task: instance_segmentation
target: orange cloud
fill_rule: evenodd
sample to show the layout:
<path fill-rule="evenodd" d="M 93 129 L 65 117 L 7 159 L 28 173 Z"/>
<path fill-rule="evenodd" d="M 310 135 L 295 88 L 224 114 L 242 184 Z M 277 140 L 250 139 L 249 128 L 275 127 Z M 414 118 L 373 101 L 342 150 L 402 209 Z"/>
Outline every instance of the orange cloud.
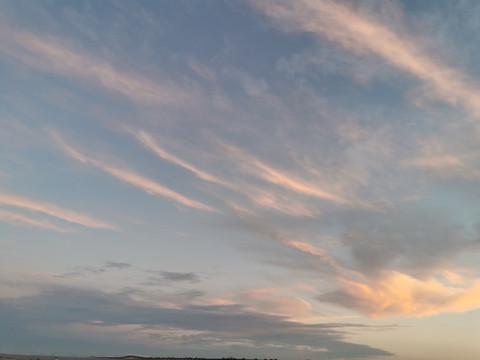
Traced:
<path fill-rule="evenodd" d="M 336 302 L 341 305 L 358 310 L 371 317 L 380 317 L 392 315 L 401 315 L 415 317 L 429 316 L 447 312 L 457 313 L 475 309 L 480 307 L 480 280 L 476 279 L 472 281 L 460 281 L 458 273 L 454 277 L 451 272 L 441 281 L 435 277 L 424 280 L 417 279 L 405 274 L 393 271 L 384 274 L 380 279 L 369 281 L 352 280 L 344 278 L 339 279 L 341 287 L 340 291 L 335 292 L 320 296 L 320 300 L 325 300 L 329 302 Z M 453 283 L 448 279 L 454 279 Z"/>
<path fill-rule="evenodd" d="M 289 30 L 304 31 L 340 44 L 347 49 L 355 53 L 363 55 L 372 54 L 380 57 L 396 67 L 424 81 L 431 91 L 430 95 L 453 105 L 461 105 L 475 114 L 480 113 L 480 90 L 477 84 L 469 80 L 468 76 L 459 70 L 448 66 L 441 61 L 432 57 L 410 36 L 406 33 L 398 34 L 372 18 L 355 12 L 347 6 L 338 1 L 325 0 L 321 1 L 307 0 L 271 2 L 252 2 L 254 6 L 283 25 Z"/>

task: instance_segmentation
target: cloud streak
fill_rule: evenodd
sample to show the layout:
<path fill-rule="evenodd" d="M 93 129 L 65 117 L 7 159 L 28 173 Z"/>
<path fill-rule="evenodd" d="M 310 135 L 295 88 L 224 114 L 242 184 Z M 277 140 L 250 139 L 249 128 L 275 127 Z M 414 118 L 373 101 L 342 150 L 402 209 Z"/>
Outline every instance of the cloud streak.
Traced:
<path fill-rule="evenodd" d="M 153 137 L 148 134 L 144 131 L 139 131 L 135 133 L 135 136 L 140 143 L 159 157 L 176 165 L 188 170 L 194 174 L 199 178 L 206 181 L 219 184 L 226 187 L 231 188 L 232 186 L 227 182 L 209 173 L 204 171 L 185 161 L 161 148 L 156 142 Z"/>
<path fill-rule="evenodd" d="M 324 263 L 329 265 L 333 268 L 337 270 L 343 270 L 343 268 L 339 265 L 337 263 L 334 259 L 329 256 L 321 249 L 308 243 L 303 241 L 291 240 L 285 240 L 284 243 L 297 249 L 301 251 L 318 257 Z"/>
<path fill-rule="evenodd" d="M 238 184 L 233 181 L 228 181 L 203 170 L 170 153 L 161 147 L 159 145 L 152 136 L 141 130 L 136 132 L 131 131 L 140 143 L 159 157 L 189 171 L 202 180 L 218 185 L 235 192 L 243 195 L 250 199 L 253 203 L 262 208 L 276 211 L 280 213 L 296 216 L 301 216 L 314 217 L 319 216 L 321 212 L 311 207 L 306 206 L 305 204 L 290 197 L 285 197 L 283 194 L 275 193 L 270 189 L 261 188 L 247 183 Z M 241 163 L 240 168 L 245 167 Z M 320 194 L 326 196 L 325 192 Z M 269 168 L 270 172 L 275 171 Z M 283 179 L 287 178 L 284 174 Z"/>
<path fill-rule="evenodd" d="M 99 160 L 89 158 L 70 146 L 61 138 L 57 134 L 53 133 L 52 136 L 57 143 L 59 147 L 65 154 L 78 161 L 95 167 L 107 173 L 115 178 L 142 190 L 151 195 L 157 195 L 168 199 L 176 204 L 185 206 L 199 210 L 214 212 L 216 211 L 214 208 L 194 200 L 188 198 L 152 180 L 129 170 L 112 166 L 105 163 Z"/>
<path fill-rule="evenodd" d="M 347 200 L 341 196 L 325 190 L 312 183 L 299 179 L 291 175 L 275 169 L 261 161 L 254 156 L 247 153 L 247 152 L 233 146 L 224 144 L 223 146 L 228 153 L 229 156 L 236 160 L 240 167 L 240 169 L 267 182 L 281 187 L 290 191 L 305 195 L 313 196 L 319 199 L 325 200 L 342 205 L 348 204 Z"/>
<path fill-rule="evenodd" d="M 430 92 L 429 96 L 439 99 L 452 105 L 460 105 L 477 116 L 480 112 L 480 89 L 478 85 L 470 80 L 468 75 L 457 69 L 449 66 L 431 56 L 410 36 L 406 33 L 398 34 L 371 17 L 354 11 L 340 2 L 326 0 L 320 1 L 302 0 L 293 2 L 289 1 L 273 2 L 251 2 L 254 6 L 285 27 L 288 31 L 304 31 L 340 44 L 347 49 L 359 55 L 377 55 L 394 66 L 420 79 L 427 85 Z"/>
<path fill-rule="evenodd" d="M 15 29 L 2 21 L 0 28 L 0 37 L 1 51 L 14 59 L 19 60 L 35 68 L 68 77 L 75 80 L 79 80 L 121 95 L 135 102 L 143 104 L 183 104 L 191 98 L 191 94 L 176 85 L 167 83 L 159 84 L 140 75 L 118 70 L 106 61 L 93 55 L 73 49 L 62 44 L 51 37 L 41 36 L 28 32 Z"/>
<path fill-rule="evenodd" d="M 104 229 L 117 230 L 115 226 L 105 222 L 97 220 L 87 215 L 46 202 L 34 200 L 12 194 L 2 193 L 0 191 L 0 204 L 21 208 L 35 212 L 40 212 L 59 219 L 91 228 Z M 31 226 L 35 224 L 25 216 L 22 221 L 21 215 L 17 215 L 17 220 L 25 222 L 30 222 Z M 38 222 L 36 226 L 40 226 L 42 222 Z M 43 222 L 45 226 L 47 226 L 47 222 Z M 13 212 L 12 214 L 12 220 L 13 218 Z"/>
<path fill-rule="evenodd" d="M 314 259 L 315 267 L 315 271 L 319 270 L 318 265 L 321 265 L 322 271 L 326 271 L 333 274 L 338 272 L 345 273 L 354 273 L 340 265 L 337 260 L 330 256 L 322 249 L 309 243 L 305 240 L 297 233 L 295 233 L 291 236 L 285 234 L 285 232 L 275 228 L 267 223 L 263 222 L 248 210 L 237 207 L 235 208 L 237 219 L 241 225 L 246 227 L 251 231 L 266 238 L 280 243 L 289 248 L 293 249 L 303 256 L 303 261 L 309 258 Z M 290 253 L 289 257 L 293 259 Z"/>
<path fill-rule="evenodd" d="M 15 226 L 27 226 L 36 227 L 44 229 L 51 230 L 61 233 L 74 233 L 75 230 L 58 226 L 46 220 L 40 220 L 36 219 L 14 212 L 0 209 L 0 220 Z"/>

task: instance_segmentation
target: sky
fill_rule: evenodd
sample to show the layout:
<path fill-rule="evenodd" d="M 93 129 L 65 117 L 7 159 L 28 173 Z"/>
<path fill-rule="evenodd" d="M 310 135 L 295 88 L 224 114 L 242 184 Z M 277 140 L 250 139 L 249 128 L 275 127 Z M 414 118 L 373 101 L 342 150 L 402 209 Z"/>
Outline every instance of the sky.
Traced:
<path fill-rule="evenodd" d="M 188 1 L 0 0 L 0 352 L 21 354 L 198 356 L 294 359 L 476 360 L 480 354 L 480 86 L 480 5 L 479 1 L 322 0 Z"/>

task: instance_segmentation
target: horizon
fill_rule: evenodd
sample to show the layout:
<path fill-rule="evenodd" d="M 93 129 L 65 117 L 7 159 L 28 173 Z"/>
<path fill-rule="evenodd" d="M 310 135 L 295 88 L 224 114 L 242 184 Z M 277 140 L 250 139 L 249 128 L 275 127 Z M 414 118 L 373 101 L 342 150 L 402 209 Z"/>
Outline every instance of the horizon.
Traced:
<path fill-rule="evenodd" d="M 41 358 L 49 358 L 53 357 L 55 359 L 62 358 L 73 358 L 77 359 L 86 358 L 99 358 L 107 359 L 105 358 L 118 359 L 134 358 L 149 359 L 210 359 L 210 358 L 198 357 L 186 357 L 178 356 L 180 357 L 162 356 L 153 356 L 133 354 L 121 355 L 115 355 L 99 356 L 91 355 L 87 357 L 76 356 L 72 355 L 58 355 L 51 354 L 47 355 L 29 354 L 8 354 L 0 353 L 0 358 L 15 359 L 22 357 L 35 357 L 39 356 L 37 360 Z M 238 359 L 233 357 L 223 357 L 221 358 L 211 358 L 215 360 Z M 237 358 L 243 360 L 258 360 L 258 358 L 251 359 L 241 358 Z M 264 359 L 267 360 L 278 360 L 276 359 Z"/>

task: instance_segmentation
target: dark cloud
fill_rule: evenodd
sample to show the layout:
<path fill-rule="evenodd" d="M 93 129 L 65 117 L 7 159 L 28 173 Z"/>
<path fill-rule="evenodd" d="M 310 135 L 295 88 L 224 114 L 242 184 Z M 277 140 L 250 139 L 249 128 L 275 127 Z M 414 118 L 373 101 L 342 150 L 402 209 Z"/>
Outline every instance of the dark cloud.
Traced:
<path fill-rule="evenodd" d="M 168 285 L 176 283 L 197 283 L 201 281 L 201 277 L 193 272 L 175 272 L 163 270 L 145 270 L 145 272 L 150 275 L 140 284 L 146 286 L 157 286 Z M 132 269 L 132 265 L 130 263 L 122 262 L 106 261 L 103 266 L 95 267 L 89 266 L 79 267 L 75 267 L 73 271 L 67 272 L 61 274 L 55 275 L 55 277 L 66 278 L 84 277 L 101 275 L 109 271 L 116 270 L 121 270 Z"/>
<path fill-rule="evenodd" d="M 158 274 L 164 279 L 170 281 L 176 282 L 181 281 L 192 282 L 196 282 L 200 281 L 200 280 L 199 276 L 191 272 L 184 273 L 182 272 L 176 272 L 162 271 Z"/>
<path fill-rule="evenodd" d="M 440 206 L 436 209 L 423 209 L 417 205 L 404 204 L 397 207 L 381 213 L 373 212 L 350 211 L 337 217 L 338 224 L 344 230 L 340 238 L 342 243 L 349 248 L 352 257 L 354 261 L 352 265 L 355 269 L 369 275 L 386 270 L 397 270 L 415 276 L 427 276 L 439 268 L 453 263 L 460 254 L 474 250 L 478 250 L 479 244 L 477 240 L 479 236 L 478 230 L 470 226 L 468 221 L 456 215 L 456 210 L 445 206 Z"/>
<path fill-rule="evenodd" d="M 131 264 L 123 262 L 115 262 L 109 261 L 105 263 L 105 267 L 108 268 L 114 268 L 119 270 L 126 269 L 131 267 Z"/>
<path fill-rule="evenodd" d="M 66 278 L 71 277 L 83 277 L 91 275 L 100 275 L 106 272 L 111 269 L 120 270 L 131 268 L 131 264 L 123 262 L 116 262 L 108 261 L 104 263 L 104 266 L 98 267 L 87 266 L 81 267 L 75 267 L 73 271 L 68 272 L 56 275 L 56 277 Z"/>
<path fill-rule="evenodd" d="M 287 245 L 287 239 L 305 241 L 322 249 L 328 254 L 328 248 L 333 246 L 315 236 L 316 229 L 339 234 L 332 237 L 336 247 L 344 249 L 331 257 L 342 267 L 360 272 L 370 277 L 380 275 L 387 271 L 396 271 L 420 278 L 435 275 L 439 270 L 451 266 L 463 254 L 480 249 L 480 233 L 478 228 L 456 215 L 454 209 L 443 207 L 424 209 L 415 204 L 405 203 L 381 212 L 356 209 L 337 209 L 315 220 L 317 225 L 305 224 L 305 228 L 309 228 L 310 236 L 305 236 L 305 230 L 287 229 L 280 224 L 269 224 L 258 219 L 237 218 L 237 225 L 275 242 L 237 245 L 247 251 L 253 252 L 258 261 L 288 269 L 297 273 L 328 279 L 338 274 L 338 270 L 323 261 L 317 256 Z"/>
<path fill-rule="evenodd" d="M 54 276 L 58 277 L 63 278 L 80 277 L 83 277 L 93 275 L 98 275 L 102 274 L 106 272 L 106 268 L 97 268 L 91 267 L 87 266 L 89 267 L 78 267 L 73 271 L 68 272 L 56 275 Z"/>
<path fill-rule="evenodd" d="M 184 283 L 196 283 L 201 281 L 200 276 L 192 272 L 182 272 L 158 271 L 150 270 L 146 272 L 153 275 L 148 277 L 147 281 L 143 282 L 142 285 L 149 286 L 159 286 L 168 284 L 181 282 Z"/>
<path fill-rule="evenodd" d="M 382 211 L 366 211 L 362 209 L 335 209 L 314 220 L 316 224 L 301 222 L 305 227 L 301 230 L 294 227 L 287 228 L 279 223 L 266 223 L 260 219 L 241 217 L 236 219 L 237 226 L 247 229 L 265 238 L 274 240 L 276 244 L 263 243 L 245 246 L 245 250 L 255 250 L 255 257 L 262 262 L 288 268 L 292 271 L 308 273 L 327 278 L 336 274 L 337 270 L 316 256 L 288 246 L 285 240 L 309 239 L 306 241 L 324 249 L 322 241 L 315 237 L 315 232 L 328 231 L 339 234 L 334 236 L 337 247 L 343 247 L 342 254 L 334 258 L 341 265 L 369 276 L 374 276 L 390 270 L 397 271 L 421 278 L 437 273 L 439 269 L 450 266 L 463 254 L 480 249 L 480 228 L 474 214 L 458 215 L 466 212 L 444 204 L 432 208 L 406 202 Z"/>
<path fill-rule="evenodd" d="M 358 310 L 364 309 L 368 309 L 371 305 L 367 303 L 369 300 L 359 298 L 340 290 L 336 290 L 322 294 L 316 297 L 316 299 L 322 302 L 330 303 L 335 305 Z"/>
<path fill-rule="evenodd" d="M 165 341 L 170 341 L 172 336 L 154 330 L 163 328 L 200 332 L 193 336 L 188 334 L 178 336 L 174 340 L 190 347 L 205 345 L 215 340 L 242 342 L 248 342 L 251 346 L 273 350 L 272 346 L 291 348 L 302 346 L 313 349 L 324 348 L 329 350 L 316 355 L 326 358 L 351 357 L 366 357 L 392 355 L 387 352 L 366 346 L 347 343 L 342 340 L 351 328 L 369 328 L 365 325 L 357 324 L 325 323 L 321 324 L 305 324 L 288 320 L 284 317 L 268 315 L 245 310 L 241 305 L 207 306 L 185 306 L 181 308 L 163 308 L 134 301 L 125 294 L 110 294 L 95 290 L 53 285 L 43 287 L 37 295 L 12 299 L 0 299 L 0 316 L 3 320 L 0 326 L 4 333 L 10 325 L 19 330 L 28 328 L 30 334 L 34 328 L 52 329 L 75 323 L 87 323 L 91 320 L 99 320 L 103 322 L 90 326 L 95 326 L 108 332 L 108 327 L 122 325 L 139 325 L 143 327 L 145 336 Z M 242 350 L 251 352 L 252 348 L 240 346 L 234 353 L 240 355 Z M 70 343 L 76 335 L 71 333 Z M 307 352 L 315 353 L 315 349 Z M 35 337 L 33 333 L 29 335 Z"/>

